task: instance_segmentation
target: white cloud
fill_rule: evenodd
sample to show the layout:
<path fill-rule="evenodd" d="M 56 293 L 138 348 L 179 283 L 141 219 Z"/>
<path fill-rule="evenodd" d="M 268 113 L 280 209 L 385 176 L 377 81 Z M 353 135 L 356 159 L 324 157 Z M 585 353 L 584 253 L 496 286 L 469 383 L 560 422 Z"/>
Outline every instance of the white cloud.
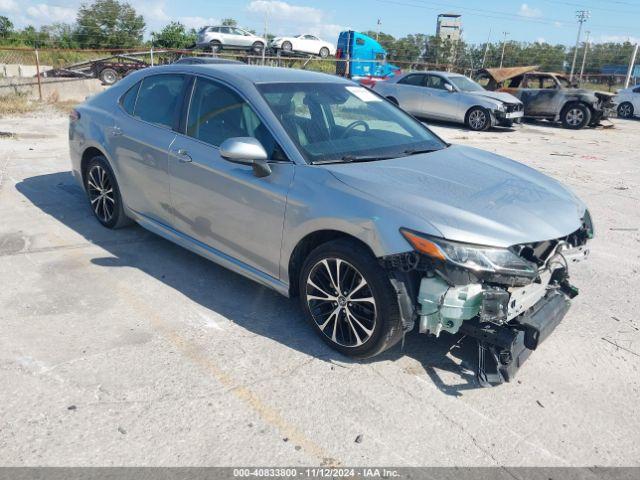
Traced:
<path fill-rule="evenodd" d="M 217 25 L 221 22 L 217 19 L 211 17 L 207 18 L 198 16 L 185 16 L 183 17 L 178 17 L 178 21 L 188 28 L 192 28 L 197 30 L 205 26 Z"/>
<path fill-rule="evenodd" d="M 530 7 L 527 3 L 523 3 L 520 7 L 518 14 L 521 16 L 530 18 L 534 18 L 541 17 L 543 12 L 539 9 Z"/>
<path fill-rule="evenodd" d="M 318 23 L 322 21 L 324 16 L 324 12 L 316 8 L 312 7 L 299 6 L 290 4 L 284 1 L 276 0 L 254 0 L 247 6 L 247 10 L 252 13 L 266 14 L 273 19 L 304 21 L 313 20 Z"/>
<path fill-rule="evenodd" d="M 591 42 L 596 43 L 620 43 L 629 42 L 633 44 L 640 43 L 640 37 L 627 36 L 623 35 L 601 35 L 592 39 Z"/>
<path fill-rule="evenodd" d="M 135 2 L 134 8 L 145 17 L 145 20 L 149 20 L 153 23 L 154 22 L 168 22 L 172 19 L 165 11 L 165 2 L 161 0 L 162 1 L 153 1 Z"/>
<path fill-rule="evenodd" d="M 19 8 L 18 3 L 14 0 L 0 0 L 0 12 L 14 13 L 19 11 Z"/>
<path fill-rule="evenodd" d="M 307 33 L 321 37 L 328 41 L 337 41 L 338 33 L 346 29 L 342 25 L 330 23 L 328 14 L 323 10 L 313 7 L 294 5 L 281 0 L 254 0 L 249 3 L 246 10 L 259 20 L 263 20 L 266 14 L 269 32 L 278 35 L 289 35 Z"/>
<path fill-rule="evenodd" d="M 546 39 L 544 37 L 540 37 L 535 40 L 536 43 L 546 43 Z"/>
<path fill-rule="evenodd" d="M 556 21 L 554 22 L 554 26 L 558 28 L 561 28 L 565 25 L 562 22 Z"/>
<path fill-rule="evenodd" d="M 66 22 L 73 21 L 76 16 L 76 9 L 72 8 L 53 6 L 47 4 L 41 3 L 28 7 L 26 10 L 27 17 L 40 24 L 55 22 Z"/>

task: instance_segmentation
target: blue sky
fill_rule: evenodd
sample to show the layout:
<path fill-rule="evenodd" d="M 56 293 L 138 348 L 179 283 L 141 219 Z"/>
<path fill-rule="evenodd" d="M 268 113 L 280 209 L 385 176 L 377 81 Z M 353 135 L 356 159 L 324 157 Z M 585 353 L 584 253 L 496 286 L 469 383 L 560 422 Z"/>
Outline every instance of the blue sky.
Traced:
<path fill-rule="evenodd" d="M 414 33 L 434 33 L 437 13 L 454 12 L 462 14 L 464 37 L 469 43 L 485 42 L 491 32 L 492 41 L 501 40 L 504 32 L 509 32 L 509 39 L 521 41 L 546 41 L 552 43 L 574 44 L 576 32 L 575 10 L 580 9 L 591 10 L 591 17 L 585 26 L 594 41 L 640 41 L 640 0 L 531 0 L 523 1 L 487 0 L 314 0 L 196 0 L 180 3 L 161 0 L 129 0 L 146 17 L 149 32 L 172 20 L 178 20 L 191 27 L 217 23 L 222 18 L 233 17 L 244 27 L 262 33 L 266 14 L 268 16 L 268 31 L 275 34 L 289 34 L 307 32 L 320 35 L 329 40 L 335 40 L 338 32 L 347 28 L 359 30 L 376 29 L 376 23 L 380 18 L 382 31 L 398 36 Z M 0 0 L 0 15 L 7 15 L 18 27 L 28 24 L 39 25 L 56 21 L 71 22 L 74 18 L 79 0 L 55 0 L 51 2 L 40 0 Z"/>

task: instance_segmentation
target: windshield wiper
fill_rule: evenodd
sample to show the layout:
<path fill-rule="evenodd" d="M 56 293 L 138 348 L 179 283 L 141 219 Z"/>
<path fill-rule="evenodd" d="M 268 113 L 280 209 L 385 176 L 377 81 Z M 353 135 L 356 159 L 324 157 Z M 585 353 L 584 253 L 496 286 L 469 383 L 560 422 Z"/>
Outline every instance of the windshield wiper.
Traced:
<path fill-rule="evenodd" d="M 346 155 L 338 159 L 322 160 L 311 162 L 315 165 L 320 164 L 345 163 L 360 162 L 365 162 L 383 160 L 388 160 L 413 155 L 433 152 L 440 149 L 408 149 L 398 154 L 381 156 L 383 155 L 371 156 Z"/>

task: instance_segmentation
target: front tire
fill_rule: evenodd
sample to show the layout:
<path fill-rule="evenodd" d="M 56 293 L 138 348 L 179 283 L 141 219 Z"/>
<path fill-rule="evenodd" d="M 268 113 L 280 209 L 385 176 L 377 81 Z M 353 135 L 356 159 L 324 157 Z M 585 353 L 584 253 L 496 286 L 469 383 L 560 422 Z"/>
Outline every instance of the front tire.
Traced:
<path fill-rule="evenodd" d="M 490 112 L 486 109 L 482 107 L 472 107 L 467 113 L 465 119 L 465 124 L 470 130 L 477 131 L 484 131 L 488 130 L 491 126 L 491 117 Z"/>
<path fill-rule="evenodd" d="M 618 106 L 617 113 L 618 113 L 618 117 L 628 119 L 628 118 L 632 118 L 634 114 L 634 109 L 633 105 L 629 102 L 623 102 Z"/>
<path fill-rule="evenodd" d="M 286 41 L 282 43 L 281 50 L 287 53 L 290 53 L 292 50 L 292 43 L 288 41 Z"/>
<path fill-rule="evenodd" d="M 399 106 L 399 102 L 398 101 L 395 97 L 389 96 L 387 97 L 386 97 L 390 102 L 397 106 Z"/>
<path fill-rule="evenodd" d="M 85 179 L 85 189 L 94 215 L 101 224 L 106 227 L 112 229 L 122 228 L 132 222 L 125 214 L 122 199 L 118 185 L 112 170 L 104 156 L 97 156 L 90 160 L 86 168 Z"/>
<path fill-rule="evenodd" d="M 585 105 L 581 103 L 570 103 L 563 108 L 561 115 L 562 124 L 564 128 L 577 130 L 585 127 L 591 123 L 591 110 Z"/>
<path fill-rule="evenodd" d="M 322 47 L 319 52 L 319 56 L 322 58 L 326 58 L 328 57 L 330 53 L 328 48 L 326 47 Z"/>
<path fill-rule="evenodd" d="M 387 274 L 370 253 L 355 241 L 341 239 L 324 244 L 315 249 L 305 260 L 299 280 L 299 289 L 302 306 L 307 319 L 314 329 L 327 344 L 344 355 L 356 358 L 366 358 L 374 356 L 391 347 L 401 339 L 403 331 L 397 296 L 390 282 Z"/>

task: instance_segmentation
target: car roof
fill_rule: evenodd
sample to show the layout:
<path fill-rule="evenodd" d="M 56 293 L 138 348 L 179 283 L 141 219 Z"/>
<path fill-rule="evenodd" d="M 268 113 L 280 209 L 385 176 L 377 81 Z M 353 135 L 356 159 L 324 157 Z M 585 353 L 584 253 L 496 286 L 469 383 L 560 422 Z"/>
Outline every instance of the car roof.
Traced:
<path fill-rule="evenodd" d="M 170 65 L 153 67 L 154 73 L 168 72 L 180 70 L 182 72 L 186 71 L 195 74 L 215 74 L 218 78 L 227 79 L 231 81 L 238 78 L 250 83 L 256 84 L 267 83 L 289 83 L 304 82 L 311 83 L 315 82 L 322 83 L 342 83 L 352 85 L 352 81 L 336 76 L 322 73 L 290 68 L 257 66 L 253 65 L 239 64 L 174 64 Z"/>

